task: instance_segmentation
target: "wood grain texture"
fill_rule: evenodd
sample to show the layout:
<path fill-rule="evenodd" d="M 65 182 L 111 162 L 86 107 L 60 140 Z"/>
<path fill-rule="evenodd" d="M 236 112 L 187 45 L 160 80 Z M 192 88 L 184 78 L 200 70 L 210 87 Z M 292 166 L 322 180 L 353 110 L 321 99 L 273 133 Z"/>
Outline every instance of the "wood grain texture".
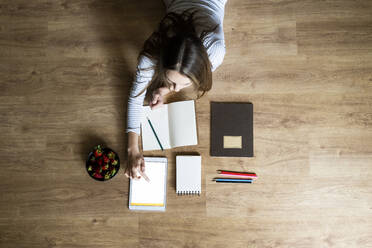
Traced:
<path fill-rule="evenodd" d="M 223 64 L 213 74 L 213 89 L 196 103 L 199 145 L 145 153 L 150 156 L 167 156 L 169 160 L 167 211 L 163 213 L 142 213 L 128 211 L 128 180 L 123 174 L 126 138 L 125 132 L 127 100 L 138 54 L 144 41 L 156 27 L 165 11 L 162 1 L 98 0 L 2 0 L 0 4 L 0 135 L 1 169 L 0 192 L 0 247 L 20 248 L 59 247 L 246 247 L 253 248 L 372 247 L 372 1 L 358 0 L 310 0 L 296 1 L 228 0 L 225 11 L 224 28 L 227 52 Z M 210 158 L 210 101 L 248 101 L 254 103 L 254 158 Z M 175 156 L 182 154 L 202 154 L 202 193 L 200 197 L 178 197 L 175 192 Z M 115 179 L 103 183 L 92 180 L 85 171 L 85 158 L 92 147 L 101 142 L 118 152 L 123 165 Z M 217 169 L 255 171 L 260 178 L 252 185 L 214 184 Z M 168 98 L 169 102 L 184 99 L 188 94 L 180 93 Z"/>

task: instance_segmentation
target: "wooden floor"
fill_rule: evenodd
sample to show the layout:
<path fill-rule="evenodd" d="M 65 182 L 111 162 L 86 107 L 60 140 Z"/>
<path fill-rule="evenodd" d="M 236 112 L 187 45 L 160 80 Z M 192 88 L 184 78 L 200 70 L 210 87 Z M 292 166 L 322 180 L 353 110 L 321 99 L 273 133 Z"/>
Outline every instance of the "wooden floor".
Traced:
<path fill-rule="evenodd" d="M 231 247 L 270 248 L 372 247 L 372 1 L 366 0 L 229 0 L 226 5 L 224 27 L 227 53 L 223 64 L 214 74 L 213 90 L 196 103 L 199 138 L 200 145 L 144 154 L 166 156 L 169 160 L 168 205 L 165 213 L 136 213 L 128 210 L 128 181 L 122 170 L 113 180 L 103 183 L 92 180 L 85 171 L 84 161 L 89 150 L 96 144 L 103 143 L 117 151 L 124 162 L 127 96 L 139 51 L 144 41 L 156 27 L 165 10 L 161 0 L 32 0 L 0 0 L 0 150 L 1 154 L 0 207 L 0 247 L 12 248 L 55 247 L 73 248 L 132 247 Z M 254 158 L 217 158 L 209 156 L 210 114 L 210 101 L 251 101 L 254 105 Z M 177 197 L 175 193 L 175 155 L 199 152 L 203 157 L 202 192 L 201 197 Z M 217 185 L 211 181 L 218 169 L 255 171 L 260 179 L 253 185 Z"/>

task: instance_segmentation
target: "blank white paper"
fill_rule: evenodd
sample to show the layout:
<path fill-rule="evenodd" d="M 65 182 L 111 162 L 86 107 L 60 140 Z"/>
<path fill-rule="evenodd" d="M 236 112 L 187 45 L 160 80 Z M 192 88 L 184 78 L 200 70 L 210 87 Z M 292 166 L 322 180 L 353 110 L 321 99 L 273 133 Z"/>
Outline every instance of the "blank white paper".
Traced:
<path fill-rule="evenodd" d="M 165 193 L 165 183 L 166 163 L 158 162 L 145 162 L 145 169 L 146 167 L 145 173 L 150 178 L 150 182 L 146 181 L 142 176 L 139 180 L 130 179 L 132 180 L 131 189 L 131 205 L 136 205 L 140 204 L 147 205 L 164 205 Z"/>
<path fill-rule="evenodd" d="M 198 141 L 197 140 L 197 131 L 196 122 L 195 107 L 194 100 L 190 100 L 188 101 L 184 101 L 171 103 L 168 107 L 169 117 L 169 129 L 170 143 L 171 147 L 187 146 L 192 145 L 197 145 Z"/>

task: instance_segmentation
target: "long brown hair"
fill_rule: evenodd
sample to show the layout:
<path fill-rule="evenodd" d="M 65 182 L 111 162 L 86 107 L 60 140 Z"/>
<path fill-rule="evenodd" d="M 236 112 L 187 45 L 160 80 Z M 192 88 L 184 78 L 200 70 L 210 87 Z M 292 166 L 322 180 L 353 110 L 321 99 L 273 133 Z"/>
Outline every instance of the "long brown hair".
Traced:
<path fill-rule="evenodd" d="M 217 26 L 209 30 L 203 30 L 199 37 L 195 29 L 195 20 L 194 16 L 199 10 L 187 10 L 179 14 L 170 12 L 162 19 L 156 31 L 145 41 L 143 49 L 139 54 L 138 59 L 142 56 L 146 56 L 154 62 L 154 66 L 146 69 L 154 69 L 154 75 L 152 79 L 144 90 L 137 95 L 140 95 L 147 89 L 146 97 L 152 97 L 153 91 L 161 87 L 166 87 L 170 88 L 171 84 L 168 80 L 166 74 L 166 70 L 175 70 L 181 74 L 188 77 L 197 91 L 197 97 L 199 98 L 212 88 L 212 77 L 211 64 L 206 49 L 203 44 L 205 38 L 208 33 L 213 31 Z"/>

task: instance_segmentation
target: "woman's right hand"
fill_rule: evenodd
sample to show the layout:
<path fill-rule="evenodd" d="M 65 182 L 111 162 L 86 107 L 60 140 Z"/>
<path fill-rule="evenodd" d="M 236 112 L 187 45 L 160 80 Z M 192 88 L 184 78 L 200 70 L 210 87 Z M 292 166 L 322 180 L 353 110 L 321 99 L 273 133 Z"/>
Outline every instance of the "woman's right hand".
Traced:
<path fill-rule="evenodd" d="M 139 150 L 138 148 L 136 149 L 132 149 L 128 150 L 128 154 L 127 165 L 125 172 L 125 174 L 128 178 L 139 179 L 142 177 L 137 173 L 144 173 L 145 171 L 145 165 L 143 155 Z"/>

